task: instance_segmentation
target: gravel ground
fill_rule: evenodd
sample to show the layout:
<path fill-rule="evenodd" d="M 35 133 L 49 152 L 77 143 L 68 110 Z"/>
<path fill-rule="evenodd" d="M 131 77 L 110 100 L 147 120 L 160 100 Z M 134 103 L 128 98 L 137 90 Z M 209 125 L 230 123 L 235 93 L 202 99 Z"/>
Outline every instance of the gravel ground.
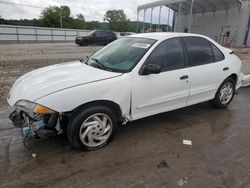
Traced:
<path fill-rule="evenodd" d="M 102 47 L 98 46 L 80 47 L 73 44 L 54 43 L 52 44 L 32 44 L 0 45 L 0 150 L 0 187 L 102 187 L 134 187 L 138 188 L 145 187 L 209 187 L 244 188 L 250 187 L 250 139 L 249 135 L 250 129 L 249 117 L 250 105 L 250 88 L 240 89 L 239 93 L 227 109 L 214 110 L 206 103 L 138 120 L 120 128 L 113 142 L 105 148 L 90 152 L 79 152 L 72 149 L 64 136 L 58 136 L 50 139 L 44 138 L 28 141 L 28 148 L 38 155 L 33 159 L 30 152 L 23 147 L 22 140 L 18 129 L 13 127 L 8 118 L 11 108 L 7 106 L 6 99 L 10 87 L 17 77 L 34 69 L 52 64 L 79 59 L 93 53 Z M 243 72 L 250 73 L 250 49 L 235 49 L 236 54 L 241 58 L 244 63 Z M 183 139 L 189 139 L 193 142 L 192 146 L 182 145 Z"/>

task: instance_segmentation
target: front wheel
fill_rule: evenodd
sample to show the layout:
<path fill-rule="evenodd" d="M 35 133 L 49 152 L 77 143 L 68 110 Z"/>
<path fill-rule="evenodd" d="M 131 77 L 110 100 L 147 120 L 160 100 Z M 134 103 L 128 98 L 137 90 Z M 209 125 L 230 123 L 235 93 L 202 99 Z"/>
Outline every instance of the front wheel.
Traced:
<path fill-rule="evenodd" d="M 217 92 L 216 93 L 215 98 L 209 102 L 215 107 L 218 108 L 224 108 L 228 106 L 231 102 L 234 96 L 235 90 L 235 81 L 231 78 L 229 77 L 221 84 Z"/>
<path fill-rule="evenodd" d="M 86 150 L 92 150 L 100 148 L 106 145 L 110 142 L 114 135 L 117 125 L 117 119 L 113 111 L 107 107 L 101 106 L 96 106 L 94 107 L 90 107 L 81 111 L 74 113 L 68 125 L 67 134 L 68 132 L 68 138 L 71 144 L 76 148 L 80 148 Z"/>

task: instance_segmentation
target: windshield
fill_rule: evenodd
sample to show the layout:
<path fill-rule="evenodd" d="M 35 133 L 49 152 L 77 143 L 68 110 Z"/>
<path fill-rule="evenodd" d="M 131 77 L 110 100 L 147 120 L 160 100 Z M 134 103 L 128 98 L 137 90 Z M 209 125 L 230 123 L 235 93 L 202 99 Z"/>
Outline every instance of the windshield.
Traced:
<path fill-rule="evenodd" d="M 148 50 L 154 43 L 156 40 L 151 39 L 137 38 L 124 38 L 117 40 L 112 43 L 96 53 L 89 58 L 87 64 L 91 66 L 110 71 L 119 72 L 128 72 L 132 70 L 133 68 L 139 61 Z"/>
<path fill-rule="evenodd" d="M 93 34 L 94 33 L 96 32 L 94 31 L 89 32 L 87 35 L 89 35 L 89 36 Z"/>

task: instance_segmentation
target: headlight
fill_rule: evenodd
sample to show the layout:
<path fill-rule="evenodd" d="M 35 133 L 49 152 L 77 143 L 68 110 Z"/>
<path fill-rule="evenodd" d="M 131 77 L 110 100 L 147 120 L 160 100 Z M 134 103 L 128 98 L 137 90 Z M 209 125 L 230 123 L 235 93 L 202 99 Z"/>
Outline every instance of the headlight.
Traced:
<path fill-rule="evenodd" d="M 42 114 L 47 113 L 54 113 L 54 111 L 46 107 L 40 105 L 36 103 L 24 100 L 21 100 L 17 102 L 15 106 L 19 109 L 25 112 L 30 113 L 38 113 Z"/>

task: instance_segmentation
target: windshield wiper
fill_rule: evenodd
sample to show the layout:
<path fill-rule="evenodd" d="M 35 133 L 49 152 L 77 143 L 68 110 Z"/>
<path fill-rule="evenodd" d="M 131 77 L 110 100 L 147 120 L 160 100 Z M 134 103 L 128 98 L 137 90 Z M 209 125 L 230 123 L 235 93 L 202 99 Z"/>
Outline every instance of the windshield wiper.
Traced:
<path fill-rule="evenodd" d="M 89 58 L 95 62 L 88 64 L 86 64 L 97 68 L 98 68 L 109 71 L 114 72 L 114 70 L 109 68 L 108 68 L 101 63 L 98 59 L 90 57 L 92 58 Z"/>
<path fill-rule="evenodd" d="M 100 68 L 106 70 L 107 69 L 102 63 L 101 64 L 99 60 L 95 58 L 91 58 L 91 60 L 95 61 L 95 65 L 96 65 Z"/>

